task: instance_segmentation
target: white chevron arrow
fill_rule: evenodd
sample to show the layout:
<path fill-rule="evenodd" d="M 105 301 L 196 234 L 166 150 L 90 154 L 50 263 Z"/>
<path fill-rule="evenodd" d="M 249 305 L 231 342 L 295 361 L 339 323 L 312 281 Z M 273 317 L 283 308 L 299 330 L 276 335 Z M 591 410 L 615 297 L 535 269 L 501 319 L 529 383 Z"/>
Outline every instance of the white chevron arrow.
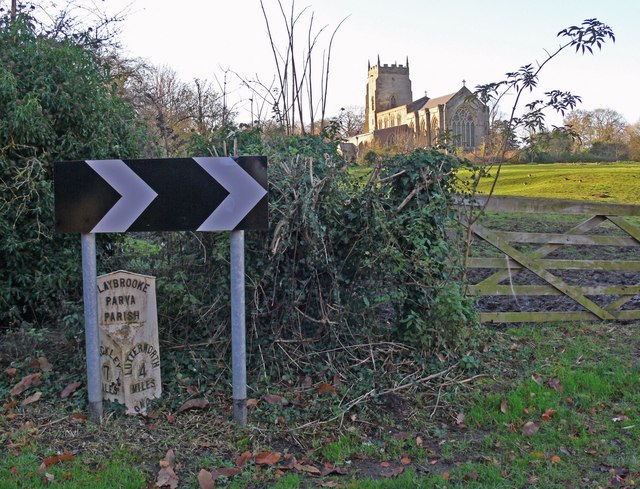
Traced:
<path fill-rule="evenodd" d="M 91 233 L 104 232 L 123 232 L 127 230 L 158 195 L 152 188 L 121 160 L 86 160 L 86 163 L 119 193 L 121 197 L 91 231 Z"/>
<path fill-rule="evenodd" d="M 201 225 L 197 231 L 224 231 L 233 230 L 267 193 L 263 187 L 237 163 L 230 157 L 194 157 L 193 159 L 230 193 Z"/>

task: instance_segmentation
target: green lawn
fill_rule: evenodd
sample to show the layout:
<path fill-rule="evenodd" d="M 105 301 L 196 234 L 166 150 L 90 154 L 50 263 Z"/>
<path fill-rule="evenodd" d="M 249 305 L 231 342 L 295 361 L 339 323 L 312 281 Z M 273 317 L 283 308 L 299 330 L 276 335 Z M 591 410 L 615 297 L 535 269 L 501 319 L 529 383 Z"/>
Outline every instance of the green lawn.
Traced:
<path fill-rule="evenodd" d="M 640 162 L 615 162 L 613 163 L 568 163 L 503 165 L 494 195 L 536 197 L 636 204 L 640 203 Z M 492 170 L 491 175 L 480 181 L 479 190 L 482 195 L 488 193 L 496 171 Z"/>

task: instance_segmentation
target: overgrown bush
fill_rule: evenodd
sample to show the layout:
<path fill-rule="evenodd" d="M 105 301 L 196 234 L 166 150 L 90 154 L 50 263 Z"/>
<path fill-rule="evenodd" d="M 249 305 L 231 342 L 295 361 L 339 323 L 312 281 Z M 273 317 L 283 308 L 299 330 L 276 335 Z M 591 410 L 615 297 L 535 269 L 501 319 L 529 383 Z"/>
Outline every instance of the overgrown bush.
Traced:
<path fill-rule="evenodd" d="M 270 375 L 285 376 L 328 367 L 326 363 L 348 361 L 351 348 L 403 345 L 421 358 L 432 353 L 455 350 L 475 319 L 470 300 L 463 295 L 459 260 L 463 254 L 446 235 L 453 225 L 449 205 L 455 190 L 454 170 L 461 164 L 456 158 L 434 151 L 417 150 L 410 154 L 379 157 L 368 181 L 358 180 L 335 151 L 336 142 L 318 136 L 282 137 L 258 143 L 253 137 L 240 152 L 266 154 L 269 158 L 269 231 L 245 233 L 246 254 L 248 351 L 250 364 Z M 130 237 L 122 258 L 109 265 L 111 269 L 127 267 L 126 259 L 136 258 L 136 271 L 157 275 L 161 338 L 168 345 L 207 345 L 209 360 L 201 363 L 209 370 L 228 358 L 230 329 L 229 242 L 228 233 L 171 233 Z M 341 350 L 329 360 L 320 352 Z M 146 249 L 142 257 L 135 247 Z"/>
<path fill-rule="evenodd" d="M 117 97 L 113 96 L 107 71 L 94 51 L 83 46 L 81 38 L 53 39 L 38 31 L 29 16 L 21 13 L 13 23 L 7 16 L 0 18 L 0 234 L 0 327 L 54 323 L 77 311 L 78 300 L 81 295 L 80 250 L 79 235 L 54 235 L 52 166 L 55 160 L 122 157 L 135 155 L 141 133 L 131 110 Z"/>

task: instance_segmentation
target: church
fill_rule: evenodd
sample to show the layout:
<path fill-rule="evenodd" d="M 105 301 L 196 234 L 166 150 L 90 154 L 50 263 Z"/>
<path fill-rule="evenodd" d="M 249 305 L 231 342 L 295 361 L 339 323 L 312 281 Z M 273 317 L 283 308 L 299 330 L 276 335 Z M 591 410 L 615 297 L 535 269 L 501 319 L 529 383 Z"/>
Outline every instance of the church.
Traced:
<path fill-rule="evenodd" d="M 473 151 L 485 143 L 489 134 L 489 108 L 478 100 L 464 84 L 458 91 L 447 95 L 431 98 L 426 95 L 413 101 L 408 58 L 405 65 L 397 64 L 381 64 L 378 56 L 378 63 L 372 67 L 369 61 L 366 95 L 364 133 L 349 138 L 348 142 L 354 144 L 358 153 L 362 155 L 364 150 L 371 147 L 393 145 L 411 147 L 429 147 L 436 146 L 443 136 L 449 138 L 448 142 L 467 151 Z"/>

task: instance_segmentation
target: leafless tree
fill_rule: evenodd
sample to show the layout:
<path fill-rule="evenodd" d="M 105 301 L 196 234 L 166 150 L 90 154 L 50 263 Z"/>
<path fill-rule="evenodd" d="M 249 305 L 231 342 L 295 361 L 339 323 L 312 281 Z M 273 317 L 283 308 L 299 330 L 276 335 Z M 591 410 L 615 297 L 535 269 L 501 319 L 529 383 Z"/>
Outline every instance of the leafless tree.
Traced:
<path fill-rule="evenodd" d="M 296 53 L 299 24 L 307 19 L 308 8 L 296 11 L 295 0 L 291 1 L 290 9 L 286 10 L 281 0 L 276 0 L 286 36 L 284 46 L 279 46 L 276 39 L 275 22 L 268 14 L 263 0 L 259 0 L 261 6 L 276 70 L 275 83 L 270 85 L 255 80 L 245 82 L 254 84 L 254 95 L 261 95 L 271 106 L 275 118 L 285 129 L 288 134 L 299 130 L 305 132 L 306 120 L 308 116 L 310 131 L 315 132 L 317 116 L 319 110 L 320 128 L 324 128 L 328 93 L 331 52 L 336 33 L 347 17 L 341 20 L 330 36 L 327 48 L 323 51 L 320 76 L 319 81 L 313 78 L 315 53 L 321 35 L 328 26 L 315 29 L 313 12 L 309 13 L 306 34 L 306 45 L 300 58 Z M 314 89 L 319 82 L 319 98 L 316 102 Z"/>

